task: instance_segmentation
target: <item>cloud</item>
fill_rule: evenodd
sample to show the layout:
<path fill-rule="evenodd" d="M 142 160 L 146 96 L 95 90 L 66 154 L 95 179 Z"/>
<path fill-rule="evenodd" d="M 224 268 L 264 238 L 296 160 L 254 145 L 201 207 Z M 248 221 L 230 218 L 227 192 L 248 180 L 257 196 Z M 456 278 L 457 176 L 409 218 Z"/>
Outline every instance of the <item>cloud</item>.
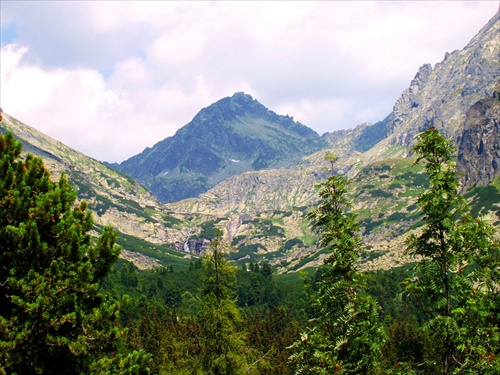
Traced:
<path fill-rule="evenodd" d="M 29 62 L 23 62 L 23 58 L 29 50 L 10 44 L 2 47 L 2 64 L 1 68 L 2 90 L 2 105 L 5 111 L 36 127 L 41 131 L 56 138 L 61 141 L 80 150 L 86 150 L 90 155 L 102 153 L 106 154 L 108 148 L 112 153 L 114 145 L 108 141 L 113 138 L 116 131 L 116 124 L 112 120 L 113 113 L 124 103 L 116 93 L 107 89 L 103 77 L 98 71 L 90 69 L 63 69 L 45 70 Z"/>
<path fill-rule="evenodd" d="M 2 2 L 1 22 L 2 38 L 1 105 L 6 112 L 75 148 L 101 160 L 120 161 L 169 136 L 192 119 L 200 109 L 237 91 L 247 92 L 277 113 L 290 115 L 321 133 L 354 126 L 365 121 L 375 122 L 384 118 L 422 64 L 440 62 L 446 52 L 462 48 L 497 11 L 495 2 L 181 2 L 134 1 L 64 2 L 17 2 Z"/>

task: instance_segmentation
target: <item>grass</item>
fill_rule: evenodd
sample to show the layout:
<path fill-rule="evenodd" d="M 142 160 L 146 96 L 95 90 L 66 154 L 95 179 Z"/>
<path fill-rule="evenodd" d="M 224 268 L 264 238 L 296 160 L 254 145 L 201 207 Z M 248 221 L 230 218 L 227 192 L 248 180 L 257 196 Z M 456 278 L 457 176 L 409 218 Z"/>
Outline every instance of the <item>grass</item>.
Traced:
<path fill-rule="evenodd" d="M 392 197 L 393 195 L 390 193 L 384 190 L 380 189 L 374 189 L 369 192 L 372 197 L 377 198 L 383 197 L 388 198 Z"/>
<path fill-rule="evenodd" d="M 486 186 L 479 186 L 475 187 L 467 193 L 465 194 L 465 198 L 470 202 L 471 212 L 473 216 L 478 216 L 483 215 L 489 212 L 493 212 L 500 220 L 500 189 L 496 186 L 495 182 Z"/>
<path fill-rule="evenodd" d="M 236 252 L 229 254 L 229 259 L 237 261 L 248 256 L 245 260 L 245 262 L 255 262 L 261 258 L 261 254 L 257 254 L 260 249 L 267 251 L 266 247 L 260 244 L 253 244 L 249 245 L 243 245 L 238 247 Z"/>

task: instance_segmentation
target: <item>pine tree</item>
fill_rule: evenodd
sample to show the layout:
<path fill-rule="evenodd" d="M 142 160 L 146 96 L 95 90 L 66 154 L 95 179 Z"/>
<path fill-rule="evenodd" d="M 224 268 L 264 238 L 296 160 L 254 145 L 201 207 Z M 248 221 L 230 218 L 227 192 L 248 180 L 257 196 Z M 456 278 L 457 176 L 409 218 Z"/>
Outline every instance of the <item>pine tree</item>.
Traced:
<path fill-rule="evenodd" d="M 239 331 L 238 327 L 242 321 L 235 299 L 236 267 L 228 263 L 227 254 L 230 246 L 222 239 L 222 234 L 219 230 L 211 243 L 209 252 L 202 257 L 202 300 L 200 301 L 198 317 L 202 330 L 201 344 L 202 352 L 202 368 L 207 374 L 220 375 L 226 375 L 252 373 L 248 362 L 250 351 L 246 346 L 244 333 Z"/>
<path fill-rule="evenodd" d="M 148 358 L 143 352 L 135 352 L 126 356 L 106 356 L 115 346 L 116 340 L 125 333 L 114 324 L 122 302 L 111 303 L 100 291 L 104 278 L 119 255 L 120 249 L 115 243 L 117 234 L 108 226 L 94 244 L 89 233 L 93 225 L 91 212 L 87 208 L 86 201 L 75 204 L 76 194 L 63 173 L 58 182 L 53 182 L 41 159 L 28 154 L 23 161 L 20 156 L 22 147 L 20 142 L 16 141 L 12 133 L 8 132 L 4 136 L 0 135 L 0 373 L 19 374 L 63 374 L 146 373 Z"/>
<path fill-rule="evenodd" d="M 499 243 L 494 239 L 495 229 L 483 219 L 472 217 L 466 201 L 460 194 L 455 162 L 452 157 L 454 147 L 432 126 L 419 135 L 414 150 L 419 156 L 416 163 L 423 162 L 429 177 L 430 188 L 419 197 L 418 204 L 424 215 L 421 232 L 410 236 L 408 242 L 408 254 L 421 257 L 414 276 L 407 281 L 407 291 L 420 299 L 428 320 L 425 326 L 425 331 L 430 339 L 431 346 L 427 361 L 427 370 L 435 373 L 440 372 L 447 375 L 453 373 L 494 374 L 500 368 L 498 319 L 500 310 L 500 266 Z"/>
<path fill-rule="evenodd" d="M 334 163 L 338 158 L 327 153 L 326 158 L 330 163 L 330 175 L 327 180 L 318 184 L 320 200 L 319 205 L 308 214 L 320 236 L 319 245 L 331 253 L 320 270 L 322 276 L 318 291 L 313 298 L 317 317 L 311 321 L 311 326 L 292 347 L 294 353 L 290 358 L 296 369 L 296 374 L 376 374 L 381 349 L 384 339 L 384 333 L 378 321 L 378 306 L 372 298 L 363 293 L 363 280 L 356 268 L 356 263 L 362 250 L 362 242 L 359 233 L 359 224 L 354 213 L 347 211 L 352 207 L 346 196 L 349 180 L 341 174 L 335 174 Z"/>

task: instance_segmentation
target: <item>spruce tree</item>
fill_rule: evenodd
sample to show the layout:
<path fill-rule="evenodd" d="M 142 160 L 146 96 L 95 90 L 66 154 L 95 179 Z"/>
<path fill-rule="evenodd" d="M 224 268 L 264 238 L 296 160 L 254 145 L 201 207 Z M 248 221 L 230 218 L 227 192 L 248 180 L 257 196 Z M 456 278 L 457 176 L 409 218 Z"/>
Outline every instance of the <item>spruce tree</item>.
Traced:
<path fill-rule="evenodd" d="M 354 213 L 349 210 L 352 206 L 346 195 L 349 181 L 344 175 L 335 173 L 334 163 L 338 158 L 327 153 L 326 158 L 330 163 L 330 175 L 326 180 L 318 184 L 320 200 L 318 206 L 308 213 L 320 237 L 319 245 L 330 253 L 324 264 L 319 271 L 322 275 L 318 290 L 313 299 L 317 318 L 313 319 L 309 328 L 292 347 L 294 353 L 290 358 L 297 374 L 373 374 L 377 372 L 381 347 L 385 337 L 381 326 L 378 322 L 378 306 L 374 300 L 363 292 L 364 284 L 361 276 L 357 269 L 357 262 L 359 255 L 363 250 L 359 224 Z"/>
<path fill-rule="evenodd" d="M 61 175 L 59 182 L 53 182 L 41 159 L 29 154 L 21 158 L 22 144 L 16 140 L 11 132 L 0 136 L 0 373 L 17 374 L 68 374 L 147 373 L 148 356 L 141 352 L 135 352 L 129 355 L 105 355 L 115 349 L 116 340 L 125 333 L 114 324 L 122 302 L 110 302 L 100 291 L 104 279 L 119 255 L 121 249 L 115 244 L 116 234 L 112 228 L 106 226 L 97 241 L 93 241 L 89 233 L 93 225 L 91 212 L 87 208 L 87 202 L 75 203 L 76 195 L 65 174 Z"/>
<path fill-rule="evenodd" d="M 244 333 L 239 331 L 238 327 L 241 323 L 241 317 L 235 299 L 236 267 L 228 263 L 227 254 L 230 246 L 222 239 L 222 233 L 218 231 L 215 238 L 211 241 L 209 252 L 202 257 L 202 298 L 199 304 L 199 310 L 198 317 L 202 332 L 200 343 L 202 352 L 201 357 L 202 367 L 205 373 L 213 375 L 228 375 L 248 373 L 254 372 L 248 361 L 251 352 L 246 346 Z"/>
<path fill-rule="evenodd" d="M 472 216 L 467 203 L 460 193 L 460 186 L 456 170 L 456 164 L 452 156 L 454 150 L 447 139 L 433 127 L 417 136 L 417 143 L 413 149 L 419 156 L 416 162 L 424 162 L 430 183 L 429 189 L 419 197 L 418 204 L 424 215 L 423 226 L 418 234 L 410 235 L 407 253 L 421 259 L 415 271 L 415 275 L 407 281 L 407 291 L 418 298 L 428 319 L 424 327 L 429 343 L 426 365 L 428 372 L 446 374 L 495 374 L 500 367 L 500 339 L 498 327 L 500 308 L 500 265 L 499 244 L 495 237 L 495 230 L 487 221 Z"/>

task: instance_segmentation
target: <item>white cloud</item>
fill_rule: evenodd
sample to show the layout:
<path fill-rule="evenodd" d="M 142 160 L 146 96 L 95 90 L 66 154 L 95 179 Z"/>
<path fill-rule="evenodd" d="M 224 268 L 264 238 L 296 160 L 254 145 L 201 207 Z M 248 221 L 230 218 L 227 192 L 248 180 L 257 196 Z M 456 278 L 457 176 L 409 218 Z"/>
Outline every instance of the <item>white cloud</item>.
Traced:
<path fill-rule="evenodd" d="M 45 70 L 33 64 L 23 62 L 23 56 L 28 52 L 27 48 L 10 44 L 3 47 L 1 51 L 2 55 L 1 78 L 2 84 L 2 106 L 5 112 L 15 115 L 21 120 L 56 138 L 61 141 L 80 150 L 85 150 L 90 154 L 106 153 L 106 149 L 116 152 L 109 140 L 115 131 L 115 124 L 109 121 L 111 115 L 124 104 L 116 93 L 108 90 L 101 74 L 93 69 L 67 69 Z"/>
<path fill-rule="evenodd" d="M 173 134 L 202 108 L 237 91 L 247 92 L 277 113 L 288 114 L 321 133 L 353 126 L 361 122 L 381 120 L 389 113 L 395 101 L 423 63 L 438 63 L 447 51 L 462 48 L 496 12 L 498 5 L 493 2 L 295 2 L 159 2 L 155 1 L 31 2 L 2 2 L 1 27 L 18 36 L 11 44 L 2 46 L 1 106 L 7 112 L 69 145 L 101 160 L 120 161 Z"/>

